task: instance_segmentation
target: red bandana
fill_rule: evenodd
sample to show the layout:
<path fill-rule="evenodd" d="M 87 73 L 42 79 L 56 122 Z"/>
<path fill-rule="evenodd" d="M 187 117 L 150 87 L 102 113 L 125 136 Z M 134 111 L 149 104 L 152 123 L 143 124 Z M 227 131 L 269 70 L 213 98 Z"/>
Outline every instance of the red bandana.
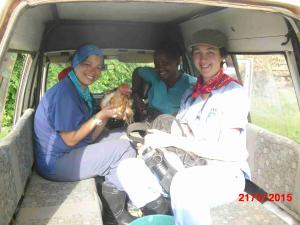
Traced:
<path fill-rule="evenodd" d="M 240 84 L 239 81 L 238 81 L 227 75 L 223 72 L 223 69 L 220 69 L 216 75 L 206 83 L 204 84 L 203 85 L 203 80 L 201 76 L 199 76 L 197 82 L 194 86 L 194 92 L 192 93 L 192 97 L 195 98 L 201 94 L 207 94 L 212 92 L 212 90 L 214 90 L 218 89 L 231 82 L 232 81 L 237 83 Z"/>
<path fill-rule="evenodd" d="M 64 69 L 58 74 L 58 79 L 60 80 L 64 79 L 67 75 L 72 69 L 72 67 L 68 67 Z"/>

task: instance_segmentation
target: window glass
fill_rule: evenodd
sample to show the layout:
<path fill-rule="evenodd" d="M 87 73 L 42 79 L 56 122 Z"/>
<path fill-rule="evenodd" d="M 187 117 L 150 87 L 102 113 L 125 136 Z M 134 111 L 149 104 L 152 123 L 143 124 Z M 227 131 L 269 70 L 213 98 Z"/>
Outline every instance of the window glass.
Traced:
<path fill-rule="evenodd" d="M 251 98 L 250 113 L 251 122 L 259 126 L 281 135 L 285 136 L 298 142 L 300 142 L 300 114 L 295 92 L 291 76 L 289 72 L 285 58 L 283 54 L 274 54 L 270 55 L 237 55 L 237 58 L 241 75 L 244 83 L 248 83 Z"/>
<path fill-rule="evenodd" d="M 3 112 L 1 127 L 0 139 L 7 135 L 12 128 L 13 124 L 13 119 L 16 101 L 17 91 L 18 89 L 25 60 L 27 56 L 26 54 L 8 53 L 5 56 L 0 68 L 0 73 L 1 101 L 1 112 Z M 4 105 L 6 107 L 3 109 Z"/>
<path fill-rule="evenodd" d="M 105 60 L 106 70 L 102 72 L 101 76 L 95 83 L 91 85 L 91 91 L 94 93 L 99 93 L 107 91 L 112 89 L 116 87 L 125 82 L 131 84 L 132 74 L 135 68 L 145 66 L 155 67 L 153 63 L 125 63 L 115 59 L 108 59 L 110 60 Z"/>
<path fill-rule="evenodd" d="M 230 55 L 228 55 L 225 60 L 226 63 L 223 65 L 224 71 L 224 73 L 232 77 L 237 80 L 239 80 L 237 76 L 236 72 L 232 59 Z"/>
<path fill-rule="evenodd" d="M 59 81 L 58 78 L 58 74 L 65 68 L 69 66 L 68 64 L 64 63 L 50 63 L 49 65 L 47 78 L 46 89 L 47 90 L 49 89 L 55 84 Z"/>
<path fill-rule="evenodd" d="M 90 87 L 91 93 L 101 93 L 112 89 L 116 87 L 125 82 L 131 83 L 132 73 L 136 67 L 147 66 L 153 67 L 155 65 L 152 63 L 127 63 L 121 62 L 115 59 L 105 59 L 105 65 L 106 69 L 102 72 L 100 78 L 94 83 Z M 67 64 L 61 64 L 51 63 L 49 66 L 47 82 L 47 89 L 48 89 L 58 82 L 58 73 L 68 66 Z"/>

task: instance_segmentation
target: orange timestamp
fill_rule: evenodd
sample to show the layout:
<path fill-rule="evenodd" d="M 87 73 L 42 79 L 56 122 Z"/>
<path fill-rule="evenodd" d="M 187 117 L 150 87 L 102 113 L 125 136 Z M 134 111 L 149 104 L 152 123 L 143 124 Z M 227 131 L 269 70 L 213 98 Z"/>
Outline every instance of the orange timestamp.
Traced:
<path fill-rule="evenodd" d="M 293 195 L 290 193 L 283 194 L 275 193 L 256 193 L 252 194 L 244 193 L 240 193 L 239 196 L 238 201 L 241 202 L 245 202 L 254 201 L 254 199 L 255 199 L 260 202 L 270 201 L 271 202 L 279 202 L 284 201 L 291 202 L 293 199 Z"/>

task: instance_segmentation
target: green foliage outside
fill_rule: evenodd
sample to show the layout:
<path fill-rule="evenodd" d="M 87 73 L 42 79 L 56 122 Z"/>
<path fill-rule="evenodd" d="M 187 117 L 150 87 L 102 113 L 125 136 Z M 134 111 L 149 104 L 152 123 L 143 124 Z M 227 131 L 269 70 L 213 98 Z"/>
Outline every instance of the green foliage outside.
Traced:
<path fill-rule="evenodd" d="M 69 65 L 63 64 L 50 64 L 48 72 L 48 74 L 46 88 L 47 89 L 51 88 L 52 86 L 58 82 L 58 76 L 59 72 L 60 72 Z"/>
<path fill-rule="evenodd" d="M 133 70 L 138 67 L 145 66 L 149 66 L 154 67 L 153 63 L 122 63 L 115 59 L 105 60 L 105 62 L 107 69 L 102 72 L 99 78 L 95 83 L 90 86 L 91 93 L 100 93 L 108 91 L 113 89 L 119 86 L 120 84 L 125 83 L 131 84 L 131 78 Z M 48 89 L 58 82 L 57 76 L 59 72 L 68 66 L 67 64 L 50 64 L 47 82 L 47 89 Z"/>
<path fill-rule="evenodd" d="M 10 81 L 9 88 L 6 100 L 5 108 L 5 112 L 3 116 L 2 122 L 2 126 L 8 126 L 12 125 L 13 121 L 13 116 L 15 105 L 16 100 L 17 90 L 19 86 L 21 74 L 25 58 L 25 55 L 19 54 L 18 54 L 15 65 L 14 66 L 12 74 Z"/>
<path fill-rule="evenodd" d="M 23 54 L 18 54 L 13 70 L 9 85 L 9 88 L 6 100 L 5 109 L 2 120 L 0 139 L 8 134 L 11 129 L 12 129 L 13 119 L 15 104 L 16 100 L 17 90 L 19 86 L 21 74 L 23 66 L 25 59 L 26 56 Z"/>
<path fill-rule="evenodd" d="M 300 113 L 294 88 L 292 80 L 286 62 L 284 55 L 280 54 L 265 55 L 238 55 L 239 69 L 243 77 L 245 77 L 245 64 L 242 64 L 239 60 L 243 60 L 253 67 L 251 91 L 251 106 L 250 108 L 251 122 L 274 133 L 287 137 L 300 143 Z"/>
<path fill-rule="evenodd" d="M 272 101 L 270 101 L 270 98 L 260 97 L 254 97 L 251 102 L 252 102 L 251 107 L 256 109 L 251 112 L 251 117 L 252 123 L 257 124 L 257 125 L 280 135 L 287 137 L 300 143 L 300 114 L 299 110 L 295 96 L 291 94 L 291 91 L 280 89 L 277 96 L 274 95 Z"/>
<path fill-rule="evenodd" d="M 128 63 L 122 63 L 117 60 L 106 60 L 105 64 L 107 65 L 107 70 L 103 71 L 100 77 L 90 88 L 92 93 L 100 93 L 108 91 L 119 86 L 120 84 L 125 83 L 131 84 L 131 78 L 133 70 L 138 67 L 143 66 L 153 66 L 153 64 Z"/>

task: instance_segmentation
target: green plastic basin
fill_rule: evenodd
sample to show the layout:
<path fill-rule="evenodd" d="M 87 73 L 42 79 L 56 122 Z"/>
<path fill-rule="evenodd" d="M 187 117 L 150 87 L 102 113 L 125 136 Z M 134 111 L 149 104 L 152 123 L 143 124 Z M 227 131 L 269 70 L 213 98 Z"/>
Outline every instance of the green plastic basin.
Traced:
<path fill-rule="evenodd" d="M 145 216 L 137 219 L 131 222 L 129 225 L 174 225 L 174 220 L 172 216 L 166 215 L 148 215 L 150 216 Z"/>

